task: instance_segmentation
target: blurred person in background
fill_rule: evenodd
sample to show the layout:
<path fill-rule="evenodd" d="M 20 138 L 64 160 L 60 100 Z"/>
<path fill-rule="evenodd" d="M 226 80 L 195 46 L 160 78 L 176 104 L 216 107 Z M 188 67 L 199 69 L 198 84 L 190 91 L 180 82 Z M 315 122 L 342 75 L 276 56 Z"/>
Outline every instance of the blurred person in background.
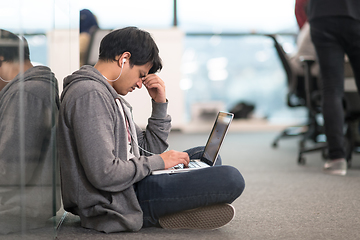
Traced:
<path fill-rule="evenodd" d="M 344 56 L 346 54 L 351 64 L 358 90 L 360 89 L 360 0 L 309 0 L 308 5 L 308 17 L 311 28 L 311 37 L 315 47 L 320 68 L 322 83 L 322 109 L 324 120 L 325 132 L 327 140 L 329 160 L 324 164 L 324 171 L 329 174 L 344 175 L 347 173 L 347 165 L 345 148 L 344 143 L 344 109 L 343 105 L 344 85 Z"/>
<path fill-rule="evenodd" d="M 79 38 L 80 44 L 80 66 L 86 64 L 86 58 L 88 53 L 88 49 L 91 37 L 91 36 L 95 30 L 99 29 L 98 22 L 96 17 L 90 10 L 86 9 L 82 9 L 80 12 L 80 34 Z"/>

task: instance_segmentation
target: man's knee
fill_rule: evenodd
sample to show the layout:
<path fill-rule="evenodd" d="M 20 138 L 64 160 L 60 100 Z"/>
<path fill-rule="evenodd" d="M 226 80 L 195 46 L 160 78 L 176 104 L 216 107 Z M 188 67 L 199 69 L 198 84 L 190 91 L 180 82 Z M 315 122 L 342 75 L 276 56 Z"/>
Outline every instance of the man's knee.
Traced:
<path fill-rule="evenodd" d="M 217 171 L 219 171 L 219 181 L 221 181 L 227 189 L 228 189 L 237 197 L 241 195 L 245 187 L 245 181 L 242 175 L 239 171 L 239 170 L 234 167 L 230 166 L 221 166 L 217 167 Z"/>

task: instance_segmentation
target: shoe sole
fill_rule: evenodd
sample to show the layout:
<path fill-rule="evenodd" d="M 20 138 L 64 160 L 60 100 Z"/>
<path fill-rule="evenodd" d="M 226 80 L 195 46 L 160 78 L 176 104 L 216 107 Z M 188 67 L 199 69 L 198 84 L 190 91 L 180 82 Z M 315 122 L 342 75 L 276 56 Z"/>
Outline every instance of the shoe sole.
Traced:
<path fill-rule="evenodd" d="M 339 175 L 343 176 L 346 175 L 347 171 L 347 164 L 346 160 L 337 160 L 333 161 L 327 161 L 324 165 L 323 171 L 327 174 L 335 175 Z"/>
<path fill-rule="evenodd" d="M 220 204 L 216 205 L 208 206 L 186 211 L 181 212 L 161 217 L 159 221 L 160 226 L 165 229 L 188 229 L 209 230 L 216 229 L 221 227 L 227 224 L 234 218 L 235 214 L 235 209 L 232 205 L 228 204 Z"/>
<path fill-rule="evenodd" d="M 345 170 L 337 170 L 323 169 L 324 173 L 332 175 L 339 175 L 343 176 L 346 175 L 347 171 Z"/>

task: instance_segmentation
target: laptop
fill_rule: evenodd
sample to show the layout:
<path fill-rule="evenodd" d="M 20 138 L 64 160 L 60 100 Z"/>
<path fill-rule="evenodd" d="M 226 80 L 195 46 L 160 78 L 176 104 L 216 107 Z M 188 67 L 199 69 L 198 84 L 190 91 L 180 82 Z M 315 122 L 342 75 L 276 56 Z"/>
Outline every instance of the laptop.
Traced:
<path fill-rule="evenodd" d="M 204 168 L 214 166 L 219 153 L 220 148 L 227 133 L 231 122 L 234 116 L 232 113 L 220 111 L 217 116 L 209 137 L 205 146 L 203 154 L 200 159 L 191 159 L 188 167 L 184 167 L 183 164 L 176 165 L 175 167 L 163 170 L 156 170 L 152 172 L 152 175 L 181 173 Z"/>

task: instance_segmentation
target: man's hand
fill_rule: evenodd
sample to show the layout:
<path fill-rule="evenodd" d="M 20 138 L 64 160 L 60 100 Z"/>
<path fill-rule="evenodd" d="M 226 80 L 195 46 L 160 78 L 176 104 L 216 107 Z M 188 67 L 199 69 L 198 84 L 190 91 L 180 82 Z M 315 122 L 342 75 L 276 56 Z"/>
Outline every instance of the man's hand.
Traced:
<path fill-rule="evenodd" d="M 185 167 L 187 167 L 189 163 L 190 159 L 189 158 L 188 153 L 184 152 L 179 152 L 174 150 L 170 150 L 161 154 L 160 155 L 163 160 L 165 164 L 165 169 L 167 169 L 175 166 L 178 164 L 184 164 Z"/>
<path fill-rule="evenodd" d="M 165 85 L 163 81 L 160 77 L 155 74 L 150 74 L 148 75 L 142 79 L 143 81 L 143 83 L 147 89 L 150 96 L 154 101 L 160 103 L 164 103 L 166 102 Z"/>

